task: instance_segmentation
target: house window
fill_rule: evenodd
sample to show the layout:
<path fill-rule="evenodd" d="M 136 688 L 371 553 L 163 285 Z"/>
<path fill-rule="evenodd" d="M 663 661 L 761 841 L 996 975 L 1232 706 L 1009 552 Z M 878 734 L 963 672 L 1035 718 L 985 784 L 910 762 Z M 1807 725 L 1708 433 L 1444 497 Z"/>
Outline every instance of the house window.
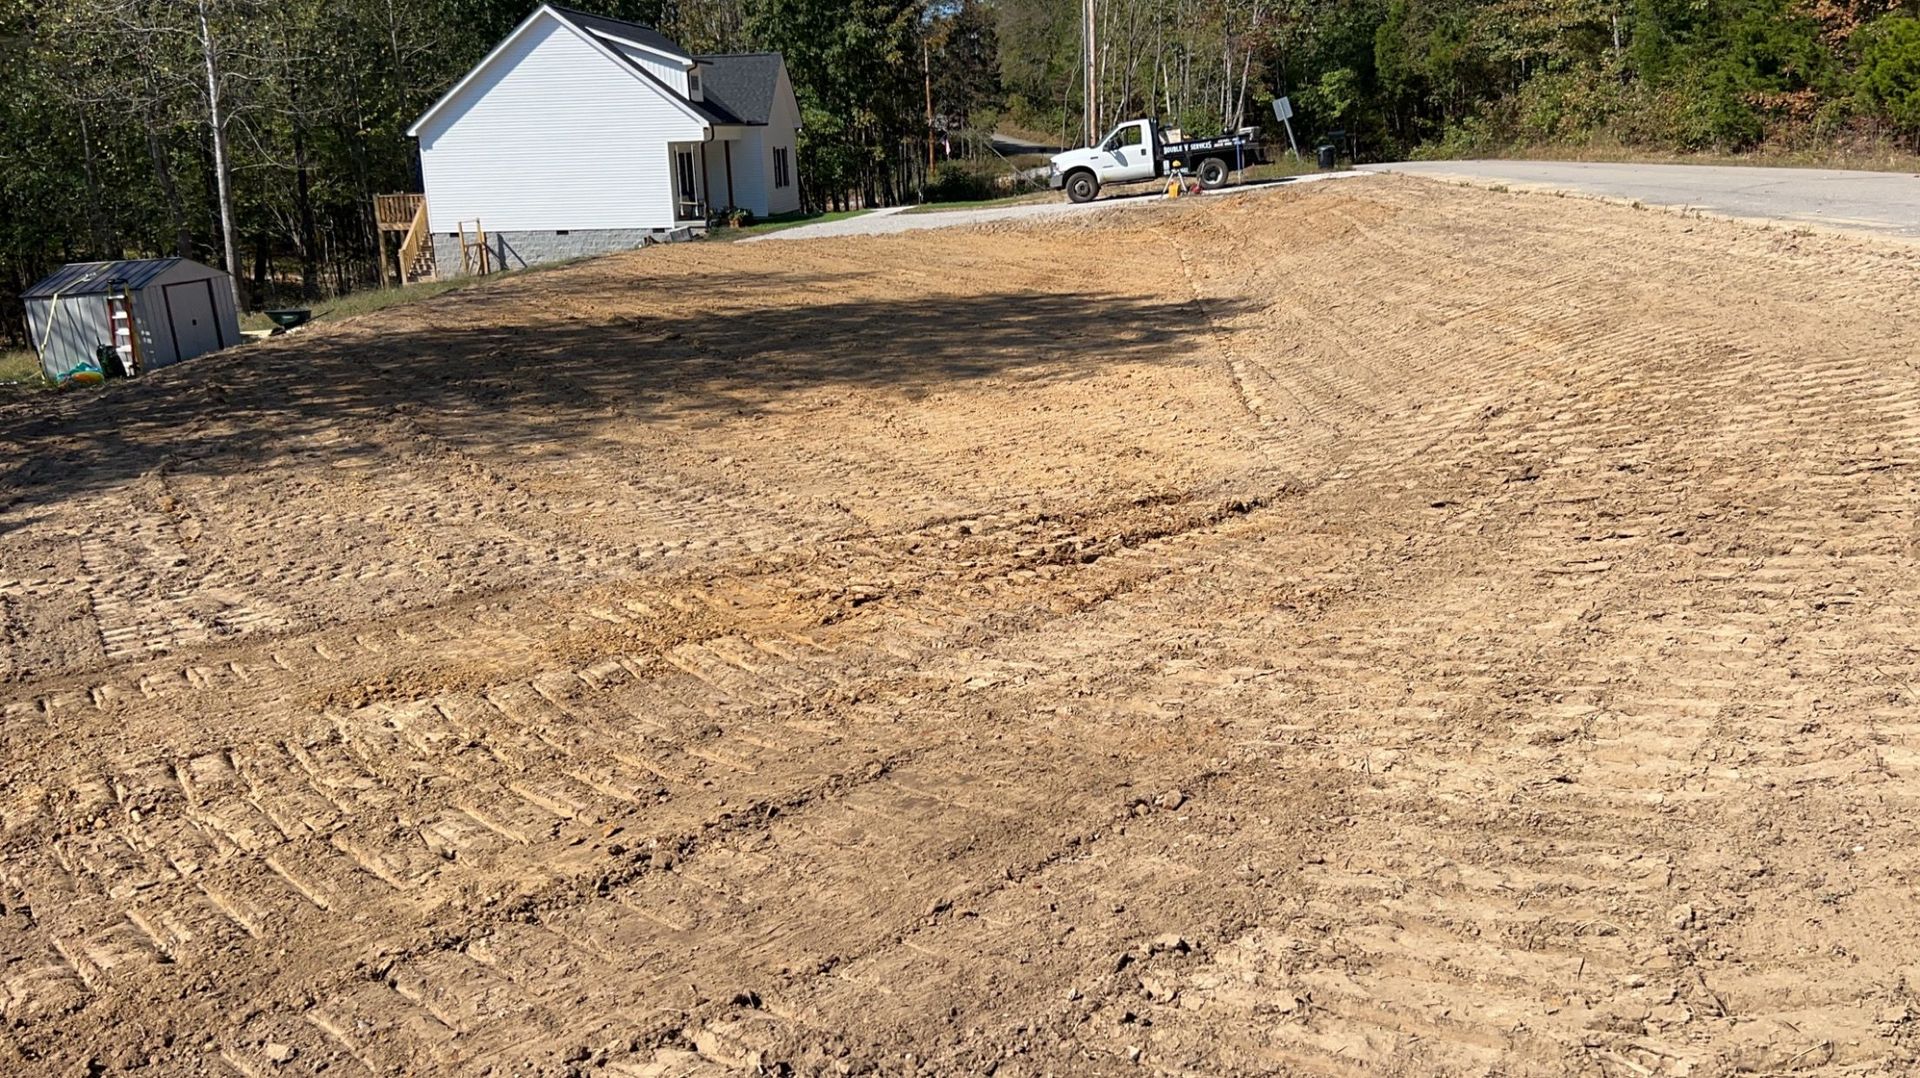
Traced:
<path fill-rule="evenodd" d="M 790 147 L 775 147 L 773 151 L 774 179 L 774 187 L 779 188 L 784 188 L 791 185 Z"/>
<path fill-rule="evenodd" d="M 689 92 L 691 97 L 699 98 L 702 92 L 701 89 L 700 77 L 697 71 L 689 74 Z"/>

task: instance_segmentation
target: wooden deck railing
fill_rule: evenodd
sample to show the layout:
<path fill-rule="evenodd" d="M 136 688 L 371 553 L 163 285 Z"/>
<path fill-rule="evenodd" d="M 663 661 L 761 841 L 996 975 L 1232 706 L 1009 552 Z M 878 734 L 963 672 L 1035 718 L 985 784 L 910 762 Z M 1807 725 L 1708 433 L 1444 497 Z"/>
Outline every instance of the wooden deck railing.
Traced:
<path fill-rule="evenodd" d="M 424 199 L 417 208 L 399 251 L 399 261 L 402 283 L 406 284 L 420 262 L 423 245 L 431 242 Z"/>
<path fill-rule="evenodd" d="M 380 228 L 395 230 L 410 228 L 420 207 L 425 203 L 425 195 L 417 193 L 374 195 L 377 222 Z"/>
<path fill-rule="evenodd" d="M 413 280 L 430 278 L 437 275 L 428 222 L 427 204 L 424 194 L 416 193 L 374 195 L 377 237 L 379 241 L 381 278 L 383 285 L 389 284 L 389 265 L 387 258 L 390 231 L 404 233 L 398 253 L 399 282 L 403 285 Z"/>

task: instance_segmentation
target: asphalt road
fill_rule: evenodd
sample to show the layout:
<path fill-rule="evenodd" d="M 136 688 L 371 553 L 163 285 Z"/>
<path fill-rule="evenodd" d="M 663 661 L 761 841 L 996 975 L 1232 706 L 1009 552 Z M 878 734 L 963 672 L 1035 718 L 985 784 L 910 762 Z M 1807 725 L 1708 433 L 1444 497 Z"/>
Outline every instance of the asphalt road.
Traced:
<path fill-rule="evenodd" d="M 1633 199 L 1652 205 L 1693 208 L 1732 217 L 1795 222 L 1882 235 L 1920 238 L 1920 176 L 1909 173 L 1766 167 L 1475 160 L 1469 161 L 1413 162 L 1361 166 L 1363 170 L 1505 182 L 1530 187 Z"/>

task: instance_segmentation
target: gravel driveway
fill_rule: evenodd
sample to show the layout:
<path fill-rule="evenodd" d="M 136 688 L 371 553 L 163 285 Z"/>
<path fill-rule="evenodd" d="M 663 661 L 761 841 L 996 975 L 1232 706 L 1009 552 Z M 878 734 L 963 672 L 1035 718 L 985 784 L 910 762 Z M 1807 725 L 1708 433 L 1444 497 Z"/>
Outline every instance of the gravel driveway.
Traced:
<path fill-rule="evenodd" d="M 923 213 L 904 213 L 905 207 L 891 207 L 854 217 L 792 228 L 740 241 L 757 242 L 887 234 L 1009 220 L 1035 219 L 1110 209 L 1149 206 L 1163 201 L 1156 193 L 1105 196 L 1089 203 L 1076 204 L 1065 201 L 1064 195 L 1057 201 Z M 1208 194 L 1213 195 L 1252 191 L 1270 191 L 1324 180 L 1361 176 L 1359 172 L 1346 171 L 1305 175 L 1284 180 L 1229 186 Z"/>

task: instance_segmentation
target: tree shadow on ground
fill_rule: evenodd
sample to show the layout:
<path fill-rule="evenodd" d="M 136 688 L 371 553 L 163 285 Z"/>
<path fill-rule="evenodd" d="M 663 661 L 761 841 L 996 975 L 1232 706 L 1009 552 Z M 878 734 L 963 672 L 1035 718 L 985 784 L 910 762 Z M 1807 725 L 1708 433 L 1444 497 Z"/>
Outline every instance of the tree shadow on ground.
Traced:
<path fill-rule="evenodd" d="M 1192 303 L 1104 293 L 1008 292 L 917 300 L 832 299 L 798 306 L 754 307 L 752 280 L 716 287 L 715 313 L 567 319 L 521 303 L 514 313 L 535 317 L 514 325 L 483 323 L 490 299 L 483 291 L 457 293 L 406 311 L 192 361 L 136 381 L 0 410 L 0 438 L 11 452 L 0 470 L 1 532 L 23 524 L 21 510 L 126 482 L 158 468 L 202 474 L 240 475 L 292 451 L 342 458 L 379 450 L 336 435 L 359 420 L 383 421 L 398 412 L 446 412 L 464 439 L 497 447 L 590 435 L 614 415 L 632 423 L 787 408 L 805 391 L 831 387 L 895 393 L 906 399 L 990 378 L 1031 386 L 1081 377 L 1120 362 L 1195 363 L 1208 333 L 1207 316 Z M 579 309 L 643 308 L 631 278 L 566 291 Z"/>

